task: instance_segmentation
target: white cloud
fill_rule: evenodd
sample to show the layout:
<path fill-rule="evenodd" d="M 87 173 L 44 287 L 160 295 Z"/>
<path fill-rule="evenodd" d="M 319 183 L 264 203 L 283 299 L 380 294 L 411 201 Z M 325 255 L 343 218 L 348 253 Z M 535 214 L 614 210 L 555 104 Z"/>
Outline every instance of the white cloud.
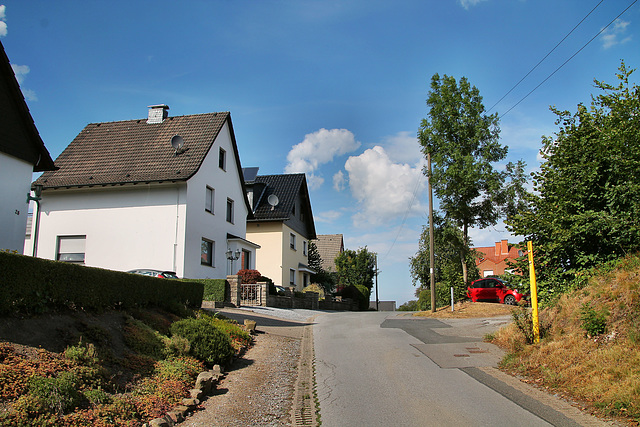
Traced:
<path fill-rule="evenodd" d="M 349 175 L 348 182 L 352 195 L 359 203 L 360 211 L 352 217 L 355 225 L 380 225 L 395 218 L 410 214 L 423 213 L 424 209 L 420 204 L 418 196 L 424 192 L 425 182 L 421 166 L 414 166 L 404 163 L 394 163 L 382 146 L 376 146 L 357 156 L 349 157 L 345 164 L 345 168 Z"/>
<path fill-rule="evenodd" d="M 19 65 L 11 64 L 11 66 L 14 72 L 16 78 L 19 84 L 22 84 L 24 80 L 26 75 L 30 72 L 30 70 L 29 66 L 25 65 Z"/>
<path fill-rule="evenodd" d="M 625 35 L 626 29 L 630 22 L 618 19 L 614 22 L 613 26 L 604 31 L 602 37 L 602 44 L 604 49 L 608 49 L 618 44 L 622 44 L 627 42 L 631 40 L 631 36 L 626 37 L 621 39 L 619 39 Z"/>
<path fill-rule="evenodd" d="M 322 185 L 324 179 L 319 175 L 315 174 L 320 165 L 331 162 L 336 157 L 354 151 L 360 146 L 360 142 L 356 141 L 352 132 L 345 129 L 334 129 L 328 130 L 323 128 L 315 132 L 306 135 L 303 141 L 293 146 L 287 156 L 288 165 L 284 168 L 286 173 L 303 173 L 307 174 L 310 189 L 315 189 Z"/>
<path fill-rule="evenodd" d="M 395 135 L 384 138 L 384 142 L 385 150 L 393 162 L 401 162 L 413 164 L 417 164 L 424 161 L 424 157 L 417 136 L 413 133 L 406 131 L 398 133 Z"/>
<path fill-rule="evenodd" d="M 38 99 L 36 94 L 34 90 L 29 89 L 26 89 L 22 90 L 24 96 L 26 100 L 31 101 L 37 101 Z"/>
<path fill-rule="evenodd" d="M 487 1 L 485 0 L 458 0 L 461 5 L 466 9 L 468 10 L 471 6 L 474 6 L 483 1 Z"/>
<path fill-rule="evenodd" d="M 329 211 L 325 211 L 314 215 L 314 220 L 315 222 L 324 223 L 332 223 L 341 217 L 342 217 L 343 213 L 339 211 L 335 210 L 331 210 Z"/>
<path fill-rule="evenodd" d="M 7 25 L 4 21 L 6 18 L 6 6 L 4 5 L 0 5 L 0 37 L 8 35 L 7 34 L 8 30 Z"/>
<path fill-rule="evenodd" d="M 333 187 L 336 191 L 341 192 L 345 187 L 346 182 L 343 171 L 338 171 L 333 177 Z"/>

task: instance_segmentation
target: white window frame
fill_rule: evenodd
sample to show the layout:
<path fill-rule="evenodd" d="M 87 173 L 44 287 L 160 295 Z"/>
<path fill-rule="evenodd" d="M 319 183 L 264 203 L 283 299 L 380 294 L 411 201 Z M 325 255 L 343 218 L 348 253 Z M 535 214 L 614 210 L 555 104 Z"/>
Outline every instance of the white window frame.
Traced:
<path fill-rule="evenodd" d="M 234 224 L 234 201 L 233 199 L 227 198 L 226 217 L 226 221 L 232 224 Z"/>
<path fill-rule="evenodd" d="M 215 241 L 208 239 L 203 237 L 201 241 L 201 265 L 211 267 L 215 267 Z M 204 253 L 203 248 L 206 243 L 208 246 L 210 260 L 203 260 Z"/>
<path fill-rule="evenodd" d="M 296 236 L 294 233 L 290 233 L 290 249 L 295 250 L 293 251 L 297 250 L 296 247 Z"/>
<path fill-rule="evenodd" d="M 305 240 L 303 240 L 303 255 L 306 256 L 308 255 L 308 242 Z"/>
<path fill-rule="evenodd" d="M 214 214 L 215 200 L 215 189 L 209 186 L 206 186 L 205 207 L 205 211 Z"/>
<path fill-rule="evenodd" d="M 66 262 L 78 264 L 85 264 L 86 252 L 86 235 L 71 235 L 69 236 L 57 236 L 56 249 L 56 260 Z"/>

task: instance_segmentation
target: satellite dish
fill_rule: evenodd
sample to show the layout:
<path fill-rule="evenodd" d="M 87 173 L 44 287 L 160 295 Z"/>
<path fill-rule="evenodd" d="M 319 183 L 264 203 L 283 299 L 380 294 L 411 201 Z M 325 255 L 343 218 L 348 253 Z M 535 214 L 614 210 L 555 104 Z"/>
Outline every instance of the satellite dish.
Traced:
<path fill-rule="evenodd" d="M 268 196 L 267 201 L 270 206 L 271 206 L 271 210 L 274 210 L 275 206 L 277 206 L 279 202 L 279 201 L 278 197 L 274 194 L 272 194 Z"/>
<path fill-rule="evenodd" d="M 184 140 L 181 136 L 177 135 L 174 135 L 171 139 L 170 143 L 177 153 L 180 151 L 184 144 Z"/>

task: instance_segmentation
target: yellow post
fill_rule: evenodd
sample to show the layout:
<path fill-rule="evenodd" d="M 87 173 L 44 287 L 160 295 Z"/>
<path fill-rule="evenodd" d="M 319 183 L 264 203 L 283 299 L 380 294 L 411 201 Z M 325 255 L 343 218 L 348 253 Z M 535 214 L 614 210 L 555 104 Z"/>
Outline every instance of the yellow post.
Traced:
<path fill-rule="evenodd" d="M 529 264 L 531 294 L 532 314 L 534 341 L 535 343 L 539 343 L 540 338 L 539 329 L 538 306 L 537 295 L 537 290 L 535 272 L 533 257 L 532 242 L 528 240 L 527 244 Z"/>

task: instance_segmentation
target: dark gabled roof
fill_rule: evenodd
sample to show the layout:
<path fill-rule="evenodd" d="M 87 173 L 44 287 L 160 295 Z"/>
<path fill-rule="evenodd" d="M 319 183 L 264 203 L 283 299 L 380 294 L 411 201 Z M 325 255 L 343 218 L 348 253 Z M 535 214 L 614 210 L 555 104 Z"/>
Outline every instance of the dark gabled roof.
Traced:
<path fill-rule="evenodd" d="M 223 126 L 228 120 L 239 174 L 241 168 L 229 112 L 166 117 L 162 123 L 148 124 L 146 119 L 88 124 L 75 138 L 56 160 L 59 171 L 45 172 L 35 183 L 43 184 L 45 188 L 65 188 L 86 186 L 185 181 L 197 172 Z M 176 135 L 182 136 L 185 144 L 177 152 L 171 144 L 171 138 Z"/>
<path fill-rule="evenodd" d="M 0 43 L 0 151 L 33 164 L 33 171 L 38 172 L 55 169 L 54 163 L 39 134 L 19 86 L 2 43 Z"/>
<path fill-rule="evenodd" d="M 258 204 L 254 208 L 254 218 L 249 222 L 272 221 L 287 221 L 292 219 L 293 211 L 297 197 L 300 195 L 301 203 L 301 208 L 306 211 L 308 220 L 307 223 L 309 234 L 308 238 L 315 238 L 315 228 L 305 173 L 299 174 L 265 175 L 256 177 L 254 181 L 246 182 L 247 186 L 251 186 L 255 189 L 260 189 L 261 194 L 254 194 L 254 204 Z M 273 206 L 269 204 L 269 196 L 276 195 L 278 199 L 277 205 Z"/>

